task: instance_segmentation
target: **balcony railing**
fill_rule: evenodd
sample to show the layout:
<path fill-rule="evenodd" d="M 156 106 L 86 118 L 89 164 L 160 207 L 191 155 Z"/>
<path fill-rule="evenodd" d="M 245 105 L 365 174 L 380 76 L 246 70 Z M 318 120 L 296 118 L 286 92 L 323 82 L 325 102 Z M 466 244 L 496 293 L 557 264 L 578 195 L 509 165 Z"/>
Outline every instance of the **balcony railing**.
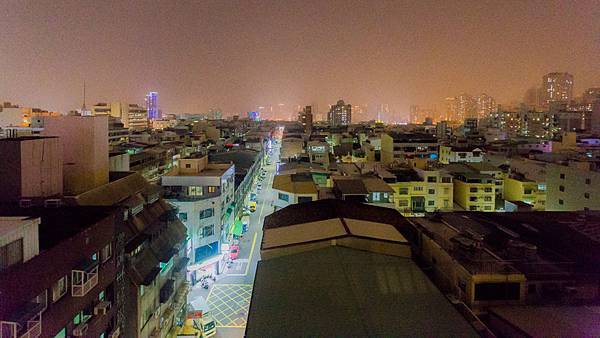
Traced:
<path fill-rule="evenodd" d="M 89 272 L 84 270 L 72 270 L 72 296 L 77 297 L 83 297 L 92 289 L 98 284 L 98 267 L 96 264 Z"/>
<path fill-rule="evenodd" d="M 42 330 L 42 326 L 41 311 L 22 324 L 18 322 L 0 321 L 0 337 L 5 338 L 36 338 L 41 336 Z"/>

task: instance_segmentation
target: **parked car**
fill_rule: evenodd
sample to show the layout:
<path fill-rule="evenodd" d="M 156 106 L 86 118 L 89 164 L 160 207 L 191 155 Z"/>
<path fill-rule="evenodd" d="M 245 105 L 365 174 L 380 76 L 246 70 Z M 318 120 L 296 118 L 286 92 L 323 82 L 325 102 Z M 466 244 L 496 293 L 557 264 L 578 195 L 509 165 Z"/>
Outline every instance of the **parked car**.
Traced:
<path fill-rule="evenodd" d="M 234 244 L 230 246 L 229 258 L 232 260 L 234 260 L 238 258 L 239 252 L 239 245 L 235 244 Z"/>

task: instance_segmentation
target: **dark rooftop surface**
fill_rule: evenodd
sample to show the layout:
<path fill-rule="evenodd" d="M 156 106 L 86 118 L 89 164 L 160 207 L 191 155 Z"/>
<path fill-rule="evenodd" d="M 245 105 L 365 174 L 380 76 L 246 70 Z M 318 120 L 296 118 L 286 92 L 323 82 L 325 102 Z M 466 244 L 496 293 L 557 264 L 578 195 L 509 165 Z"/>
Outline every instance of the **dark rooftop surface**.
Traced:
<path fill-rule="evenodd" d="M 257 270 L 246 332 L 246 337 L 477 337 L 477 334 L 410 259 L 378 254 L 335 246 L 307 252 L 260 261 Z"/>
<path fill-rule="evenodd" d="M 333 199 L 324 199 L 315 201 L 291 205 L 277 211 L 265 217 L 263 225 L 265 229 L 282 227 L 337 218 L 345 218 L 390 224 L 397 228 L 409 242 L 413 237 L 411 234 L 411 226 L 398 211 L 394 209 L 375 206 L 356 202 Z"/>
<path fill-rule="evenodd" d="M 367 195 L 368 192 L 362 180 L 358 178 L 356 179 L 334 179 L 334 188 L 338 190 L 345 195 Z"/>
<path fill-rule="evenodd" d="M 72 207 L 47 208 L 40 207 L 20 208 L 15 205 L 0 205 L 0 216 L 27 216 L 33 218 L 41 218 L 41 222 L 39 226 L 39 231 L 40 251 L 48 249 L 99 222 L 103 219 L 110 216 L 115 209 L 112 207 Z"/>

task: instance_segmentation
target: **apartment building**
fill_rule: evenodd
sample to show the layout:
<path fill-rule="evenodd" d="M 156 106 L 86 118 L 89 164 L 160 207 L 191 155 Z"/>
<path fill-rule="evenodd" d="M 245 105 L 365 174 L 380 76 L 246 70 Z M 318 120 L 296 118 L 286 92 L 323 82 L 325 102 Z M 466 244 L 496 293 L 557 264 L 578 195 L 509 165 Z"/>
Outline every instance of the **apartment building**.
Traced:
<path fill-rule="evenodd" d="M 388 164 L 395 162 L 402 162 L 407 159 L 416 158 L 438 159 L 438 141 L 435 135 L 419 133 L 408 133 L 391 132 L 381 135 L 381 163 Z"/>
<path fill-rule="evenodd" d="M 492 212 L 496 210 L 495 203 L 496 203 L 495 184 L 495 179 L 489 175 L 465 172 L 466 173 L 458 173 L 453 175 L 454 202 L 466 211 L 481 211 Z"/>
<path fill-rule="evenodd" d="M 531 205 L 534 210 L 545 210 L 546 198 L 546 184 L 533 181 L 526 178 L 522 175 L 517 173 L 512 173 L 503 180 L 503 197 L 504 199 L 512 202 L 517 201 Z"/>
<path fill-rule="evenodd" d="M 118 337 L 120 332 L 118 314 L 123 308 L 122 299 L 118 299 L 117 291 L 121 286 L 117 278 L 117 259 L 115 255 L 116 235 L 120 213 L 112 208 L 76 207 L 35 207 L 21 208 L 13 204 L 3 204 L 0 209 L 0 294 L 0 333 L 2 337 Z"/>
<path fill-rule="evenodd" d="M 206 155 L 197 154 L 197 156 L 181 159 L 179 166 L 175 167 L 161 178 L 161 184 L 165 190 L 164 196 L 167 200 L 177 207 L 179 219 L 187 226 L 189 238 L 188 249 L 192 264 L 197 265 L 203 269 L 216 270 L 216 263 L 221 252 L 221 244 L 226 241 L 229 229 L 233 223 L 233 210 L 231 206 L 234 200 L 234 193 L 235 165 L 209 163 Z"/>
<path fill-rule="evenodd" d="M 568 165 L 550 164 L 546 165 L 546 173 L 547 177 L 546 182 L 547 193 L 546 200 L 546 211 L 600 210 L 600 195 L 597 191 L 597 187 L 600 186 L 600 171 L 596 162 L 578 161 L 570 161 Z"/>
<path fill-rule="evenodd" d="M 409 168 L 396 168 L 387 170 L 378 170 L 378 175 L 393 189 L 393 200 L 395 207 L 404 216 L 423 216 L 425 212 L 445 211 L 449 211 L 453 210 L 453 189 L 452 176 L 442 171 L 436 170 L 428 170 Z"/>
<path fill-rule="evenodd" d="M 439 150 L 439 162 L 443 164 L 458 163 L 475 163 L 483 161 L 483 152 L 480 148 L 476 147 L 456 147 L 445 145 L 440 145 Z"/>

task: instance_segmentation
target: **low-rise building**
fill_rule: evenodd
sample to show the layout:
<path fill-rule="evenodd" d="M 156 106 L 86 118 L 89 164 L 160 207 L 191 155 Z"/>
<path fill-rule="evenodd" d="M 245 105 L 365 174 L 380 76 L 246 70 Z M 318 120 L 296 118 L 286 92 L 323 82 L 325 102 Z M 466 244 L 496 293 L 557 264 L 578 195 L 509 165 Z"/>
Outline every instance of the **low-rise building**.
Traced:
<path fill-rule="evenodd" d="M 190 240 L 188 244 L 190 253 L 191 263 L 207 270 L 207 265 L 216 270 L 215 264 L 221 253 L 221 244 L 226 241 L 229 229 L 233 223 L 232 212 L 230 206 L 234 199 L 234 186 L 235 166 L 231 164 L 216 164 L 207 162 L 209 158 L 205 155 L 194 158 L 180 159 L 180 167 L 175 167 L 160 179 L 164 190 L 164 197 L 178 208 L 178 217 L 187 227 Z"/>
<path fill-rule="evenodd" d="M 545 183 L 538 183 L 534 181 L 526 179 L 524 176 L 516 173 L 512 173 L 503 180 L 504 184 L 503 189 L 504 199 L 512 202 L 517 201 L 523 202 L 529 205 L 531 205 L 534 210 L 545 210 L 546 196 L 546 187 Z"/>
<path fill-rule="evenodd" d="M 564 211 L 587 210 L 600 210 L 600 195 L 597 191 L 597 187 L 600 186 L 600 172 L 598 165 L 593 162 L 570 161 L 568 165 L 550 164 L 546 166 L 547 179 L 546 184 L 547 189 L 546 208 L 547 211 Z"/>
<path fill-rule="evenodd" d="M 495 179 L 489 175 L 465 172 L 454 174 L 453 185 L 454 202 L 458 204 L 462 209 L 469 211 L 481 211 L 492 212 L 496 210 Z"/>
<path fill-rule="evenodd" d="M 483 152 L 480 148 L 476 147 L 470 147 L 466 148 L 456 147 L 445 145 L 440 145 L 439 150 L 439 162 L 443 164 L 458 163 L 475 163 L 483 161 Z"/>
<path fill-rule="evenodd" d="M 308 173 L 295 173 L 297 174 L 279 175 L 274 177 L 272 186 L 274 195 L 273 200 L 273 205 L 276 210 L 290 206 L 288 205 L 314 201 L 318 199 L 318 188 L 313 179 L 312 174 Z"/>
<path fill-rule="evenodd" d="M 436 137 L 430 134 L 403 133 L 393 132 L 381 135 L 381 163 L 388 164 L 395 162 L 404 162 L 404 160 L 412 158 L 417 158 L 438 159 L 438 142 Z"/>

